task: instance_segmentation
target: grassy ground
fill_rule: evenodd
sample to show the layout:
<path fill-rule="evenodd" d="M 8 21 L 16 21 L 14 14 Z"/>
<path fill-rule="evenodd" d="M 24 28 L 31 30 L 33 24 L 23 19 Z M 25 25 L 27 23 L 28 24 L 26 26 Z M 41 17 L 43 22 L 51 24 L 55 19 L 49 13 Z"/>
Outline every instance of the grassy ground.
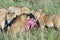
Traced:
<path fill-rule="evenodd" d="M 16 5 L 21 7 L 25 7 L 25 6 L 30 8 L 31 10 L 35 10 L 42 9 L 44 13 L 49 14 L 59 14 L 60 12 L 60 0 L 0 0 L 0 8 L 8 8 L 10 6 Z M 42 39 L 40 28 L 36 29 L 35 30 L 22 33 L 16 34 L 17 35 L 13 34 L 10 34 L 0 33 L 0 40 L 42 40 L 41 37 Z M 59 36 L 60 36 L 60 35 L 58 35 L 60 33 L 52 28 L 46 29 L 45 27 L 44 31 L 44 35 L 43 40 L 56 40 L 60 40 L 59 38 L 60 38 Z"/>

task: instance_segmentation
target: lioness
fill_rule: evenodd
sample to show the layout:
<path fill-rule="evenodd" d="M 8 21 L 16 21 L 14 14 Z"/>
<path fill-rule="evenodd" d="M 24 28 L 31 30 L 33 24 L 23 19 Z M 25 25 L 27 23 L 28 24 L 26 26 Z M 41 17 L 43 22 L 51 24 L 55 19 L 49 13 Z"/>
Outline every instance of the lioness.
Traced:
<path fill-rule="evenodd" d="M 14 13 L 16 13 L 14 14 L 18 16 L 21 15 L 21 7 L 17 6 L 11 6 L 8 8 L 9 12 Z"/>
<path fill-rule="evenodd" d="M 8 28 L 12 25 L 15 20 L 17 16 L 15 15 L 16 14 L 8 13 L 6 17 L 5 24 L 4 31 L 6 32 Z"/>
<path fill-rule="evenodd" d="M 3 29 L 4 29 L 6 17 L 8 13 L 8 10 L 4 8 L 1 8 L 0 11 L 0 28 Z"/>
<path fill-rule="evenodd" d="M 38 19 L 40 26 L 45 26 L 50 27 L 54 27 L 54 28 L 59 30 L 60 28 L 60 15 L 56 14 L 48 15 L 44 13 L 40 13 L 40 15 Z"/>
<path fill-rule="evenodd" d="M 60 14 L 53 14 L 52 16 L 55 27 L 59 30 L 60 30 Z"/>
<path fill-rule="evenodd" d="M 36 16 L 36 20 L 38 20 L 40 27 L 44 28 L 45 26 L 49 27 L 53 27 L 54 26 L 53 19 L 51 16 L 52 15 L 46 15 L 46 14 L 41 11 L 43 10 L 37 10 L 39 11 L 35 11 L 34 14 Z"/>
<path fill-rule="evenodd" d="M 30 13 L 30 9 L 27 7 L 23 7 L 21 10 L 22 14 L 25 13 L 25 14 L 29 14 Z"/>
<path fill-rule="evenodd" d="M 22 31 L 23 26 L 25 21 L 27 17 L 26 15 L 20 15 L 20 17 L 19 15 L 15 21 L 8 30 L 7 32 L 10 33 L 17 33 L 21 31 Z"/>

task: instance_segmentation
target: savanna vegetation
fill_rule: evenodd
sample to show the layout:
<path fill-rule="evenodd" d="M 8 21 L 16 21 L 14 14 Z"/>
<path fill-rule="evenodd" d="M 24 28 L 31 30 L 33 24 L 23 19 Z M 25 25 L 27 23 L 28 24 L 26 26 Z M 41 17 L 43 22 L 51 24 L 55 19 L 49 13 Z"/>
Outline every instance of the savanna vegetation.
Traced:
<path fill-rule="evenodd" d="M 47 14 L 59 14 L 60 12 L 60 0 L 0 0 L 0 8 L 8 8 L 10 6 L 16 6 L 14 5 L 22 7 L 27 7 L 31 9 L 29 10 L 35 10 L 42 9 L 43 12 Z M 41 35 L 42 30 L 41 32 L 40 28 L 35 28 L 35 29 L 31 31 L 25 32 L 21 33 L 23 32 L 16 34 L 7 34 L 3 32 L 4 33 L 0 33 L 0 40 L 56 40 L 60 40 L 60 35 L 58 30 L 57 32 L 54 28 L 50 28 L 46 29 L 48 28 L 44 28 L 44 35 L 43 33 L 44 36 Z M 43 38 L 44 39 L 42 39 L 42 38 Z"/>

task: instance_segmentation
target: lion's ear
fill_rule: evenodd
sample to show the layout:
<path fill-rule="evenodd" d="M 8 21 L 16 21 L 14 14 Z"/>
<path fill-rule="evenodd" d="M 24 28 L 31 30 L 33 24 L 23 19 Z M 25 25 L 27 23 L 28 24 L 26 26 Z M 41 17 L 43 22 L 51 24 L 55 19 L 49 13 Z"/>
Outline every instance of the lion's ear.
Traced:
<path fill-rule="evenodd" d="M 40 13 L 42 13 L 42 10 L 40 9 L 37 11 Z"/>

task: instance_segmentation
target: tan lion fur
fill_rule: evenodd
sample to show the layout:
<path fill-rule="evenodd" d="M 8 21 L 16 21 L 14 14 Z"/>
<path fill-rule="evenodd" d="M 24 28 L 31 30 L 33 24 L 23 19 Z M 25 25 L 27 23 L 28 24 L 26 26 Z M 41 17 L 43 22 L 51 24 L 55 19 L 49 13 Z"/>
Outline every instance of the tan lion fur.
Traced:
<path fill-rule="evenodd" d="M 11 28 L 8 29 L 8 32 L 11 33 L 16 33 L 21 32 L 24 25 L 24 23 L 27 17 L 26 15 L 20 15 L 15 21 L 12 25 Z"/>
<path fill-rule="evenodd" d="M 4 29 L 5 24 L 5 20 L 8 13 L 8 10 L 4 8 L 1 8 L 0 11 L 0 28 Z"/>

